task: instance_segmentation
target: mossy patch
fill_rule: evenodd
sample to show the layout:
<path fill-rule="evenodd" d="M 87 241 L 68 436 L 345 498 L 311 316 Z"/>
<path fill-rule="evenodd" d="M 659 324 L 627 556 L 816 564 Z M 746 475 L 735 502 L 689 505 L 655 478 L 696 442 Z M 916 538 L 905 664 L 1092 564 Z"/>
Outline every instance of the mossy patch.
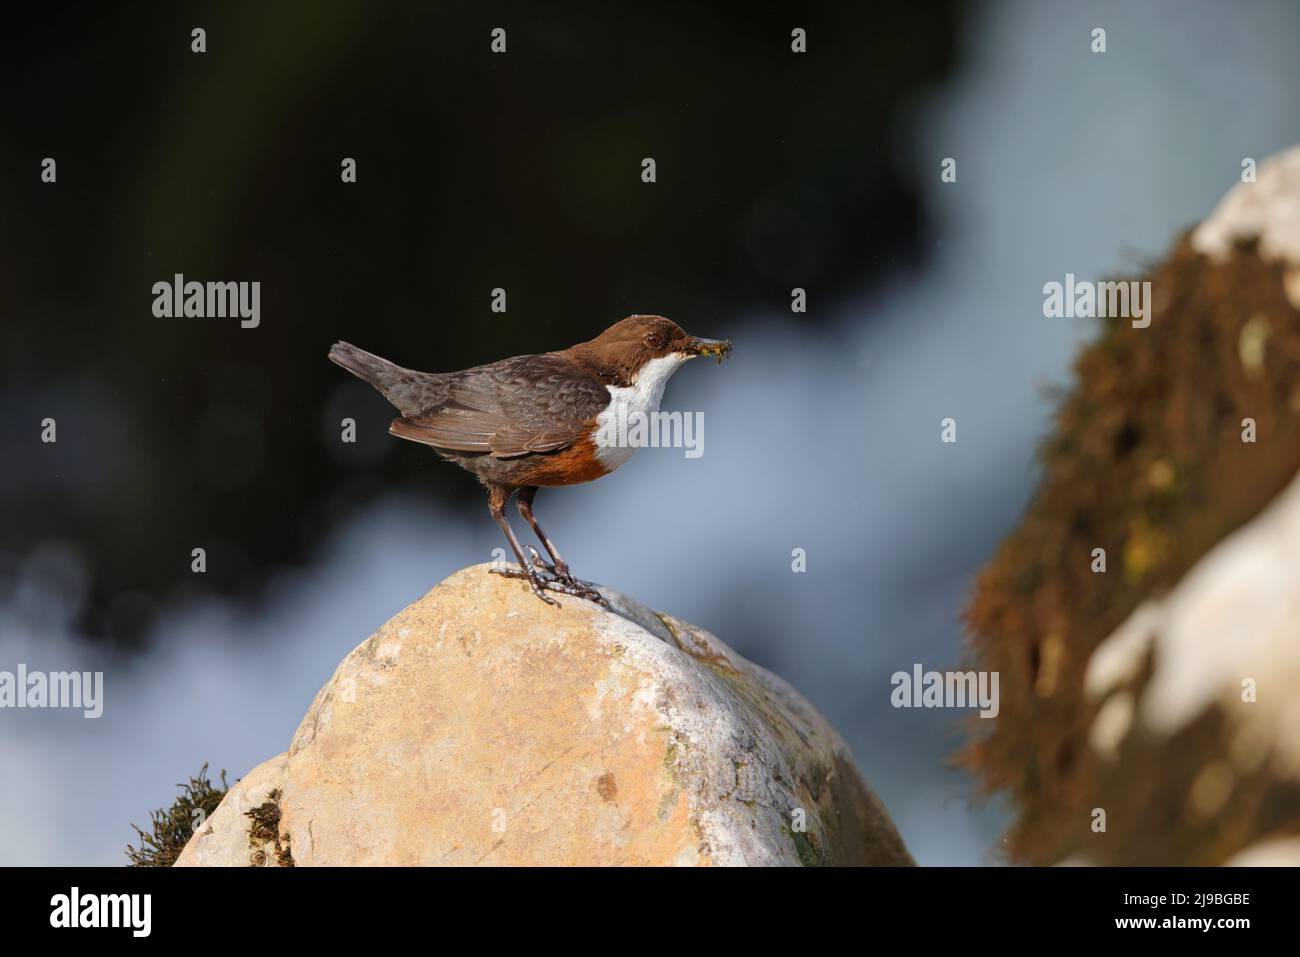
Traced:
<path fill-rule="evenodd" d="M 288 867 L 294 866 L 288 835 L 281 836 L 279 825 L 281 818 L 281 810 L 280 805 L 281 791 L 277 789 L 270 792 L 267 801 L 244 813 L 252 822 L 249 827 L 250 866 L 264 866 L 267 864 L 265 846 L 269 844 L 273 845 L 274 862 L 277 866 Z"/>
<path fill-rule="evenodd" d="M 206 762 L 197 774 L 186 783 L 178 784 L 180 794 L 169 808 L 155 810 L 151 814 L 151 823 L 148 832 L 132 824 L 140 841 L 139 847 L 128 845 L 126 851 L 131 867 L 168 867 L 173 864 L 197 828 L 203 825 L 221 802 L 228 790 L 225 771 L 220 772 L 221 786 L 216 788 L 208 777 L 208 766 Z"/>
<path fill-rule="evenodd" d="M 802 866 L 807 867 L 816 867 L 824 865 L 822 858 L 806 833 L 793 830 L 787 827 L 782 827 L 790 838 Z"/>

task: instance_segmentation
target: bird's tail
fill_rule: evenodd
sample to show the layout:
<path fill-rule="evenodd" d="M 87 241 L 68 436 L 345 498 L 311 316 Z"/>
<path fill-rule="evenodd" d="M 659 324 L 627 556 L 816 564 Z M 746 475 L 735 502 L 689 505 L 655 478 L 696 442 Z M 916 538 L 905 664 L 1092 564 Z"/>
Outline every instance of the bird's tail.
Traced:
<path fill-rule="evenodd" d="M 401 373 L 405 370 L 391 362 L 341 340 L 332 346 L 329 353 L 330 360 L 383 392 L 395 384 Z"/>
<path fill-rule="evenodd" d="M 439 385 L 445 377 L 438 374 L 418 372 L 402 367 L 341 340 L 333 345 L 329 353 L 330 360 L 376 388 L 384 397 L 404 415 L 415 414 L 430 401 L 437 398 Z"/>

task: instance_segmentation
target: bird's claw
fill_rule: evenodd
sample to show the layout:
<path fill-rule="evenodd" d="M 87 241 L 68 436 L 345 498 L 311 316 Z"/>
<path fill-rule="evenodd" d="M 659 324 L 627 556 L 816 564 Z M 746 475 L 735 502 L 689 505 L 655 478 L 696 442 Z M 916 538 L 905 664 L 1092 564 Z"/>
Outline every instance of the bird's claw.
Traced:
<path fill-rule="evenodd" d="M 527 567 L 509 566 L 493 568 L 492 572 L 506 577 L 527 580 L 537 596 L 547 603 L 559 607 L 559 603 L 544 592 L 549 591 L 589 600 L 607 609 L 611 607 L 605 597 L 593 587 L 576 579 L 565 568 L 561 574 L 554 566 L 544 561 L 532 546 L 525 546 L 531 559 Z"/>
<path fill-rule="evenodd" d="M 528 582 L 534 594 L 546 603 L 557 607 L 561 607 L 557 601 L 545 593 L 546 580 L 539 578 L 535 570 L 531 566 L 525 567 L 513 565 L 504 565 L 489 569 L 490 573 L 499 575 L 503 577 L 523 580 Z"/>
<path fill-rule="evenodd" d="M 607 600 L 598 590 L 587 584 L 571 577 L 563 578 L 542 579 L 545 587 L 563 594 L 588 600 L 593 602 L 608 610 L 610 606 Z"/>

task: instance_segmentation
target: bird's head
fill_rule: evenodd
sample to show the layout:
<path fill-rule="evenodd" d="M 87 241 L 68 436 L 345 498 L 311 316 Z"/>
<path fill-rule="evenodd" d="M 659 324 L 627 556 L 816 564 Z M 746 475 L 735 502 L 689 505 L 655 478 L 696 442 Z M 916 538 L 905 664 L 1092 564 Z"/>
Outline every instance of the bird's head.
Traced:
<path fill-rule="evenodd" d="M 650 315 L 632 315 L 614 324 L 594 339 L 575 348 L 583 360 L 599 372 L 606 373 L 620 385 L 630 385 L 638 380 L 643 369 L 650 368 L 657 375 L 669 375 L 687 360 L 702 356 L 715 357 L 720 363 L 733 347 L 730 341 L 701 338 L 689 335 L 676 323 L 662 316 Z"/>

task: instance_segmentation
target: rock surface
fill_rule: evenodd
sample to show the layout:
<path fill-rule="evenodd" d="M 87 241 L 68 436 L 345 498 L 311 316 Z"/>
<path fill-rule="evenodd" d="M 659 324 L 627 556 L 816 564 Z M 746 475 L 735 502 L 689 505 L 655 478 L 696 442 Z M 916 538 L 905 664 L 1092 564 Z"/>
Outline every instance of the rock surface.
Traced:
<path fill-rule="evenodd" d="M 746 661 L 708 632 L 605 590 L 617 614 L 563 595 L 559 609 L 541 604 L 521 582 L 493 575 L 484 564 L 458 572 L 391 620 L 348 655 L 314 701 L 286 753 L 260 766 L 236 786 L 182 854 L 180 865 L 248 864 L 248 818 L 235 809 L 279 790 L 280 834 L 296 865 L 685 865 L 913 864 L 885 809 L 857 772 L 845 745 L 822 717 L 784 681 Z"/>

